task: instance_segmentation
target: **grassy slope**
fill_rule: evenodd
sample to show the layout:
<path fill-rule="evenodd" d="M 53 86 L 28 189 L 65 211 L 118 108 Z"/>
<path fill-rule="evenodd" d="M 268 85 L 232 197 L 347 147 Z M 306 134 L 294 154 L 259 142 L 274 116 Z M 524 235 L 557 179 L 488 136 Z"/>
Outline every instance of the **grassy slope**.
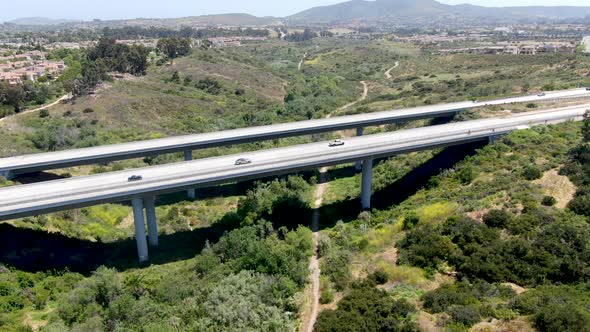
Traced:
<path fill-rule="evenodd" d="M 377 269 L 386 271 L 389 275 L 389 281 L 384 287 L 390 290 L 392 295 L 398 298 L 405 298 L 420 305 L 419 296 L 447 282 L 454 282 L 451 277 L 438 273 L 428 279 L 426 272 L 418 268 L 397 264 L 397 250 L 394 246 L 404 235 L 401 224 L 405 217 L 410 214 L 418 215 L 421 223 L 439 224 L 454 215 L 462 215 L 481 220 L 481 216 L 491 208 L 505 208 L 518 215 L 524 206 L 538 205 L 551 186 L 538 180 L 530 182 L 521 176 L 525 166 L 533 164 L 550 176 L 567 160 L 567 152 L 579 142 L 579 124 L 567 123 L 549 127 L 541 127 L 514 133 L 496 143 L 477 150 L 475 155 L 459 162 L 450 169 L 443 170 L 433 169 L 424 180 L 425 188 L 416 188 L 398 204 L 373 209 L 370 213 L 364 212 L 349 222 L 323 231 L 323 237 L 333 244 L 346 243 L 340 250 L 353 252 L 348 266 L 354 278 L 363 278 Z M 400 189 L 398 185 L 418 165 L 427 163 L 436 156 L 436 152 L 423 152 L 395 158 L 380 163 L 374 170 L 376 181 L 376 195 L 383 198 L 383 193 L 387 193 L 386 200 L 396 201 L 394 188 Z M 332 180 L 327 198 L 335 208 L 357 203 L 358 197 L 358 175 L 353 181 L 349 178 Z M 436 325 L 437 318 L 421 311 L 416 317 L 422 328 L 427 329 Z M 476 178 L 467 186 L 457 180 L 457 174 L 464 168 L 471 168 Z M 335 222 L 344 216 L 328 206 L 323 215 L 325 223 Z M 521 317 L 513 321 L 501 324 L 515 328 L 530 328 Z M 549 209 L 564 210 L 557 206 Z M 333 287 L 329 283 L 323 287 Z"/>

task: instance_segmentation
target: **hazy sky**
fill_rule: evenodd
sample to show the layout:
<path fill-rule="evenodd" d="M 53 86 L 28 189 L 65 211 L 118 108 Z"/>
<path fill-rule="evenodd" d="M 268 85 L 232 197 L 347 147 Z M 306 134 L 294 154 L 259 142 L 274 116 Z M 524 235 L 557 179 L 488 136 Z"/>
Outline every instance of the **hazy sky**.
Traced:
<path fill-rule="evenodd" d="M 236 12 L 253 14 L 259 16 L 286 16 L 314 6 L 327 5 L 341 2 L 345 0 L 298 0 L 294 1 L 274 0 L 50 0 L 0 0 L 0 21 L 8 20 L 21 17 L 38 17 L 82 19 L 88 20 L 94 18 L 107 19 L 149 17 L 176 17 Z M 590 5 L 589 0 L 438 0 L 442 2 L 451 4 L 468 3 L 489 6 L 551 5 Z"/>

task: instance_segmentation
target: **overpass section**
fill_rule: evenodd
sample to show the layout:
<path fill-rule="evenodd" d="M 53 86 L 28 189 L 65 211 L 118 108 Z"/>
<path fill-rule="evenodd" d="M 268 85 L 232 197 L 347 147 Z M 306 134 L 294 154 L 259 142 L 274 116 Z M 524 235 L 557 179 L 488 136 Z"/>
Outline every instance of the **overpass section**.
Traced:
<path fill-rule="evenodd" d="M 190 189 L 284 174 L 326 166 L 353 162 L 363 160 L 361 204 L 364 209 L 369 209 L 370 205 L 373 159 L 411 152 L 490 139 L 520 129 L 535 125 L 556 123 L 572 120 L 580 120 L 590 105 L 559 109 L 527 113 L 506 117 L 461 122 L 347 139 L 344 145 L 334 147 L 324 142 L 273 149 L 136 169 L 4 188 L 0 189 L 0 220 L 5 220 L 100 204 L 132 200 L 139 257 L 140 261 L 146 261 L 148 256 L 145 225 L 147 213 L 148 237 L 151 245 L 157 246 L 157 225 L 155 215 L 154 196 Z M 236 159 L 247 158 L 251 163 L 236 166 Z M 131 176 L 142 176 L 140 181 L 128 181 Z"/>
<path fill-rule="evenodd" d="M 192 150 L 240 143 L 244 143 L 347 129 L 356 128 L 359 136 L 363 134 L 362 127 L 427 118 L 450 115 L 469 108 L 493 105 L 590 97 L 590 92 L 585 89 L 572 89 L 538 95 L 515 97 L 479 102 L 461 102 L 363 114 L 280 124 L 174 137 L 62 151 L 19 156 L 0 159 L 0 175 L 9 178 L 19 174 L 75 166 L 141 157 L 160 154 L 184 151 L 185 160 L 192 160 Z M 189 191 L 189 196 L 195 195 Z"/>

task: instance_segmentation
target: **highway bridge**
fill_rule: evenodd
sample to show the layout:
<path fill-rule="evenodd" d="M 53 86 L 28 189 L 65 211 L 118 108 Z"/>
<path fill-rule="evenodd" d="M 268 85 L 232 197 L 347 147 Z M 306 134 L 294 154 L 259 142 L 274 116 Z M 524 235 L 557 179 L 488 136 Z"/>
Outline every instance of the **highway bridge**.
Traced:
<path fill-rule="evenodd" d="M 149 245 L 158 246 L 158 236 L 154 202 L 157 195 L 190 189 L 284 174 L 326 166 L 354 162 L 362 160 L 362 183 L 361 204 L 364 209 L 369 209 L 372 190 L 372 173 L 373 159 L 440 147 L 450 146 L 491 139 L 512 131 L 536 125 L 548 124 L 581 119 L 590 105 L 580 106 L 519 114 L 505 117 L 460 122 L 347 139 L 339 146 L 329 146 L 329 141 L 204 159 L 81 177 L 4 188 L 0 190 L 0 220 L 5 220 L 100 204 L 132 200 L 139 258 L 141 262 L 148 261 L 148 249 L 145 224 L 147 218 Z M 236 166 L 236 159 L 247 158 L 251 163 Z M 128 181 L 131 176 L 142 176 L 140 181 Z"/>
<path fill-rule="evenodd" d="M 184 151 L 185 160 L 192 160 L 192 150 L 235 144 L 244 143 L 325 132 L 347 129 L 357 128 L 357 135 L 361 136 L 365 127 L 405 121 L 451 115 L 463 110 L 483 106 L 568 99 L 590 97 L 590 92 L 585 89 L 572 89 L 543 94 L 476 102 L 470 101 L 402 109 L 396 110 L 296 122 L 231 130 L 142 141 L 46 153 L 17 156 L 0 159 L 0 175 L 10 179 L 16 175 L 39 171 L 141 157 L 160 154 Z"/>

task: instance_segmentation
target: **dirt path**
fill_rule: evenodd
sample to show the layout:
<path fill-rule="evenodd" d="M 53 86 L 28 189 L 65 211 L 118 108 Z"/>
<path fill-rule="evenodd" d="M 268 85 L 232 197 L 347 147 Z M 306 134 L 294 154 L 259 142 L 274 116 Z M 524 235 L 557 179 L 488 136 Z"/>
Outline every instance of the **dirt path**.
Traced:
<path fill-rule="evenodd" d="M 44 109 L 52 107 L 57 105 L 62 101 L 71 99 L 73 97 L 69 94 L 68 94 L 61 97 L 57 100 L 49 104 L 33 109 L 32 109 L 17 113 L 13 115 L 2 118 L 0 118 L 0 122 L 1 122 L 10 117 L 25 114 L 36 112 Z"/>
<path fill-rule="evenodd" d="M 360 82 L 363 86 L 363 92 L 360 98 L 339 108 L 333 113 L 327 116 L 329 118 L 334 114 L 338 113 L 347 109 L 353 106 L 362 101 L 366 100 L 368 96 L 369 88 L 368 84 L 364 81 L 360 81 Z"/>
<path fill-rule="evenodd" d="M 308 53 L 306 52 L 303 56 L 298 65 L 298 71 L 301 71 L 302 69 L 302 67 L 306 58 Z"/>
<path fill-rule="evenodd" d="M 312 332 L 319 312 L 320 286 L 320 277 L 321 273 L 319 261 L 317 254 L 317 248 L 319 237 L 320 211 L 323 201 L 323 197 L 329 185 L 328 171 L 330 167 L 324 167 L 320 169 L 319 182 L 315 190 L 314 197 L 314 202 L 311 227 L 313 234 L 313 239 L 314 253 L 310 261 L 309 267 L 311 283 L 311 288 L 306 294 L 311 300 L 311 307 L 306 310 L 302 315 L 302 321 L 301 332 Z M 327 115 L 326 118 L 329 118 L 341 111 L 351 107 L 367 98 L 369 90 L 369 85 L 364 81 L 359 82 L 363 85 L 363 92 L 360 98 L 342 107 Z"/>
<path fill-rule="evenodd" d="M 311 281 L 311 285 L 310 296 L 312 300 L 310 311 L 307 315 L 304 315 L 302 332 L 312 332 L 319 312 L 320 286 L 320 276 L 321 272 L 317 252 L 317 248 L 319 236 L 320 207 L 322 206 L 323 196 L 327 189 L 328 183 L 328 166 L 320 169 L 319 183 L 316 188 L 314 196 L 314 209 L 312 217 L 312 227 L 314 247 L 314 254 L 311 259 L 309 266 Z"/>
<path fill-rule="evenodd" d="M 384 73 L 387 79 L 391 79 L 392 78 L 391 71 L 399 66 L 399 61 L 396 61 L 394 65 L 394 66 L 389 69 Z"/>

